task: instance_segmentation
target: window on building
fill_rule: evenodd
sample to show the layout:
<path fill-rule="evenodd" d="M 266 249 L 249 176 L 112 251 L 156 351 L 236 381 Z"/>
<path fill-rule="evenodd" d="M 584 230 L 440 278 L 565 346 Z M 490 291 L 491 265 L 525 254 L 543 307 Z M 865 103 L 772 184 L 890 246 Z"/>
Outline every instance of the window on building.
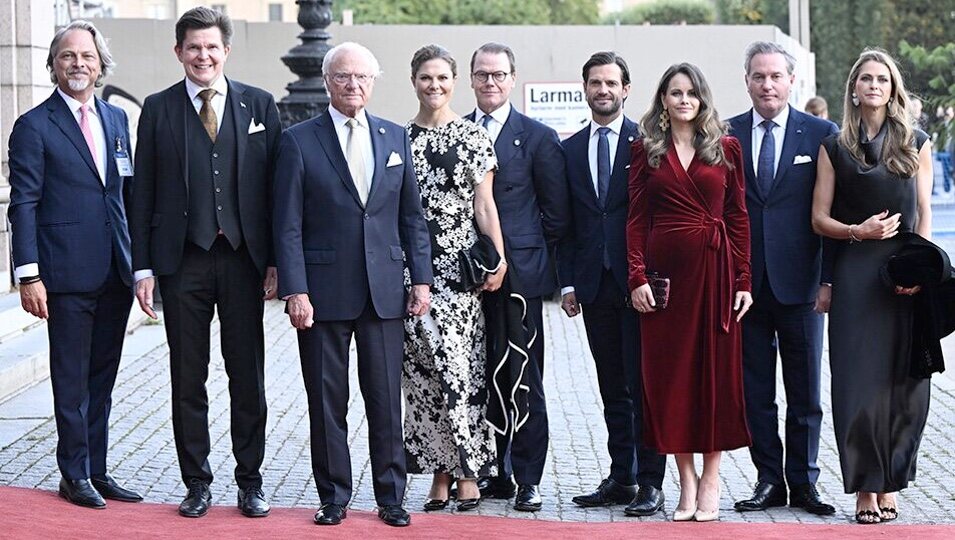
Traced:
<path fill-rule="evenodd" d="M 283 21 L 283 5 L 279 3 L 270 3 L 268 6 L 268 21 L 273 22 L 279 22 Z"/>

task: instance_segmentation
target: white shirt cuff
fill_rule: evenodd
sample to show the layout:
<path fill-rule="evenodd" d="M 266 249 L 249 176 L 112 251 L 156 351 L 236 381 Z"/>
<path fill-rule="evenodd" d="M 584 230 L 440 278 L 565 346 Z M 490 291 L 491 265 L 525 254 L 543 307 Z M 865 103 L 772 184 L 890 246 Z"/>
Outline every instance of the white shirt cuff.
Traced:
<path fill-rule="evenodd" d="M 24 277 L 37 276 L 39 275 L 38 263 L 28 263 L 15 268 L 15 278 L 18 280 Z"/>
<path fill-rule="evenodd" d="M 562 297 L 563 296 L 567 294 L 575 291 L 575 287 L 573 286 L 566 286 L 568 287 L 563 287 L 560 292 Z"/>
<path fill-rule="evenodd" d="M 138 270 L 134 272 L 134 282 L 138 282 L 143 279 L 147 278 L 154 277 L 153 269 L 141 269 L 143 270 Z"/>

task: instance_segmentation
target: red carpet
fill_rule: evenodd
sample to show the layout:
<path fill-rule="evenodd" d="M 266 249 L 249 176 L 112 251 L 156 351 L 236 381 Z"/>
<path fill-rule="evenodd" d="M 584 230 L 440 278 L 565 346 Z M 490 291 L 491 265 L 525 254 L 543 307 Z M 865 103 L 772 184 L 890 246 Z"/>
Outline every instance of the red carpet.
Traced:
<path fill-rule="evenodd" d="M 281 539 L 298 537 L 375 540 L 383 538 L 436 539 L 447 540 L 468 539 L 545 540 L 578 538 L 591 540 L 641 537 L 659 539 L 699 539 L 706 538 L 792 540 L 806 538 L 836 538 L 841 539 L 896 538 L 955 539 L 955 525 L 879 525 L 865 526 L 848 524 L 810 525 L 767 523 L 673 523 L 663 522 L 641 523 L 574 523 L 459 515 L 414 513 L 411 527 L 399 529 L 386 526 L 371 512 L 350 511 L 344 524 L 334 527 L 320 527 L 312 523 L 313 508 L 274 508 L 268 518 L 250 519 L 242 517 L 234 507 L 214 507 L 207 516 L 199 519 L 179 518 L 176 505 L 108 502 L 109 508 L 102 510 L 83 509 L 69 504 L 52 492 L 0 486 L 0 495 L 7 509 L 0 519 L 0 538 L 60 540 L 78 538 L 89 540 L 100 538 L 129 539 L 164 538 L 270 538 Z"/>

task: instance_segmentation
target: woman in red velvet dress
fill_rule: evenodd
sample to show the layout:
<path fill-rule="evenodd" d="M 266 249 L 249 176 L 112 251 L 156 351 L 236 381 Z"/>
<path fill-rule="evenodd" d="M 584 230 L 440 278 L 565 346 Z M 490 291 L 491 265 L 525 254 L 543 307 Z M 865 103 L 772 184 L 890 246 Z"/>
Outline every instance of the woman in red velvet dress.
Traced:
<path fill-rule="evenodd" d="M 738 140 L 727 135 L 716 113 L 708 85 L 697 67 L 685 63 L 671 66 L 663 75 L 650 109 L 640 122 L 644 137 L 633 144 L 629 183 L 630 203 L 627 232 L 631 302 L 641 315 L 644 428 L 644 443 L 664 454 L 675 454 L 680 476 L 681 498 L 673 517 L 674 521 L 709 521 L 719 518 L 719 465 L 722 451 L 751 445 L 744 409 L 740 320 L 753 302 L 750 291 L 749 228 L 745 203 L 742 151 Z M 657 309 L 646 276 L 650 270 L 671 280 L 669 302 L 665 309 Z M 703 453 L 703 473 L 698 478 L 692 454 Z"/>

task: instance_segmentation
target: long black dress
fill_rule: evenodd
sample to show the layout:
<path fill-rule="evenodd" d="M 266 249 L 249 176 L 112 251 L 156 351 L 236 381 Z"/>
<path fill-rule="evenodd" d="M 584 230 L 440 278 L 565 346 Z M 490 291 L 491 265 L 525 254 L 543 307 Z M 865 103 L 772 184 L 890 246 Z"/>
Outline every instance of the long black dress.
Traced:
<path fill-rule="evenodd" d="M 909 377 L 913 299 L 897 294 L 880 280 L 879 269 L 901 245 L 901 239 L 895 238 L 840 244 L 835 261 L 829 328 L 833 421 L 846 493 L 865 492 L 893 492 L 904 488 L 915 478 L 917 453 L 928 414 L 930 380 Z M 892 214 L 901 212 L 900 232 L 914 230 L 917 218 L 916 178 L 902 178 L 888 171 L 880 159 L 886 126 L 872 141 L 867 141 L 863 132 L 860 138 L 869 163 L 878 163 L 873 167 L 861 164 L 832 135 L 823 141 L 835 171 L 835 190 L 832 212 L 834 218 L 846 224 L 857 224 L 886 209 Z M 917 130 L 915 140 L 916 148 L 921 148 L 929 136 Z"/>

